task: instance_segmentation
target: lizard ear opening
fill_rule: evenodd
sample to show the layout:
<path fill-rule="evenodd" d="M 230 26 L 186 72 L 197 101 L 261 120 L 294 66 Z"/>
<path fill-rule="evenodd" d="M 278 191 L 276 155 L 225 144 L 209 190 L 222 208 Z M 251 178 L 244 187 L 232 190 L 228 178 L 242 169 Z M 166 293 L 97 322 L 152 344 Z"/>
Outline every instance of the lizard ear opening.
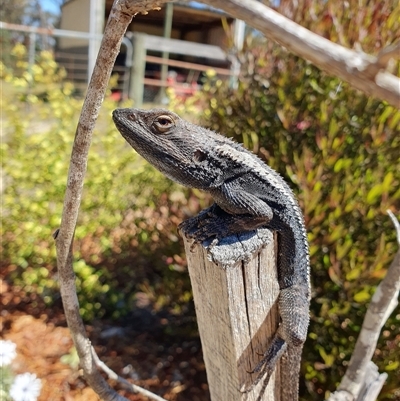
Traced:
<path fill-rule="evenodd" d="M 200 150 L 198 149 L 194 152 L 193 157 L 195 162 L 201 162 L 205 160 L 206 158 L 206 154 Z"/>
<path fill-rule="evenodd" d="M 164 133 L 168 131 L 175 126 L 175 122 L 174 122 L 173 118 L 167 115 L 160 115 L 153 121 L 153 125 L 156 129 L 158 131 L 162 133 Z"/>

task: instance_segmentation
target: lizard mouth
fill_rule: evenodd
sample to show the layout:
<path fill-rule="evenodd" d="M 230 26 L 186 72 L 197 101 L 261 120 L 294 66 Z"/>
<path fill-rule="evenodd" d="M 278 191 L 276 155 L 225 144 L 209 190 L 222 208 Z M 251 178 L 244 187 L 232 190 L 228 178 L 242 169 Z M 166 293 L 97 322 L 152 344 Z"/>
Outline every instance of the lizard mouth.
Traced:
<path fill-rule="evenodd" d="M 126 112 L 126 109 L 114 109 L 112 113 L 112 117 L 115 124 L 118 126 L 122 125 L 120 121 L 124 118 L 128 118 L 128 116 Z M 134 114 L 132 112 L 130 116 L 129 115 L 129 120 L 135 120 Z"/>
<path fill-rule="evenodd" d="M 127 109 L 115 109 L 112 113 L 112 118 L 115 125 L 120 133 L 126 138 L 131 136 L 130 134 L 130 130 L 126 122 L 132 121 L 135 125 L 136 119 L 133 113 L 129 113 L 129 118 L 128 116 Z"/>

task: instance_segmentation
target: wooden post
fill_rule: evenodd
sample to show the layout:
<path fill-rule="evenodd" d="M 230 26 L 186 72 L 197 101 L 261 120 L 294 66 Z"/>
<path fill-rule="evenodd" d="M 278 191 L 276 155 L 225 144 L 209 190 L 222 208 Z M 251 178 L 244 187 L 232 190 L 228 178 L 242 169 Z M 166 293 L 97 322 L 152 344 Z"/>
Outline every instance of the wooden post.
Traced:
<path fill-rule="evenodd" d="M 130 98 L 134 100 L 134 106 L 139 109 L 143 103 L 144 86 L 145 66 L 146 49 L 145 46 L 145 34 L 133 33 L 133 59 L 130 82 L 130 87 L 129 94 Z"/>
<path fill-rule="evenodd" d="M 262 393 L 263 380 L 248 394 L 238 391 L 249 386 L 258 375 L 247 373 L 254 368 L 267 348 L 278 326 L 279 317 L 276 299 L 279 293 L 274 242 L 270 231 L 261 229 L 256 232 L 230 237 L 208 251 L 200 245 L 190 250 L 191 243 L 184 237 L 185 246 L 197 317 L 209 387 L 212 401 L 280 401 L 279 365 L 275 370 L 265 391 Z M 246 263 L 239 260 L 245 259 Z"/>

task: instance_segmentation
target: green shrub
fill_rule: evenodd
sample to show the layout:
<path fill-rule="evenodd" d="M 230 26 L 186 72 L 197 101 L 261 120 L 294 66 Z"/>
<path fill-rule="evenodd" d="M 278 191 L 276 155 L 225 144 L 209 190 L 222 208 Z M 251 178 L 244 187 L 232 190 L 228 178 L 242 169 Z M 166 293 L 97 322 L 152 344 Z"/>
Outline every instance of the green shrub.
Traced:
<path fill-rule="evenodd" d="M 117 317 L 131 310 L 135 302 L 135 294 L 138 290 L 147 291 L 158 308 L 180 309 L 187 301 L 189 286 L 186 276 L 178 271 L 182 264 L 182 254 L 175 228 L 180 211 L 187 201 L 180 188 L 176 187 L 136 154 L 120 135 L 112 123 L 111 112 L 118 105 L 107 98 L 104 102 L 93 138 L 84 190 L 76 232 L 74 268 L 82 314 L 86 320 L 106 314 Z M 74 87 L 64 80 L 65 74 L 54 61 L 50 53 L 42 52 L 30 70 L 24 61 L 26 49 L 20 44 L 11 53 L 20 69 L 15 73 L 1 65 L 4 131 L 1 147 L 3 164 L 2 243 L 2 261 L 14 266 L 13 281 L 27 291 L 40 293 L 46 302 L 51 303 L 58 295 L 56 280 L 55 248 L 51 234 L 59 227 L 71 149 L 82 101 L 74 97 Z M 174 199 L 176 207 L 167 207 L 170 198 Z M 171 281 L 176 284 L 171 295 Z M 154 286 L 158 286 L 156 296 Z"/>
<path fill-rule="evenodd" d="M 266 40 L 248 39 L 247 47 L 241 55 L 242 71 L 236 90 L 231 89 L 228 82 L 222 81 L 210 74 L 200 94 L 186 104 L 179 104 L 172 99 L 173 107 L 180 112 L 189 110 L 197 114 L 200 123 L 244 143 L 286 178 L 298 195 L 305 217 L 310 246 L 313 293 L 309 339 L 305 345 L 303 370 L 312 399 L 319 400 L 337 387 L 353 350 L 368 303 L 397 250 L 394 227 L 386 213 L 386 209 L 399 210 L 400 189 L 400 112 L 384 102 L 367 97 L 335 78 L 329 77 L 307 62 L 287 53 Z M 384 327 L 374 359 L 380 370 L 389 374 L 389 379 L 380 399 L 392 399 L 400 389 L 397 379 L 400 375 L 399 315 L 395 312 Z M 310 400 L 310 394 L 303 399 Z"/>

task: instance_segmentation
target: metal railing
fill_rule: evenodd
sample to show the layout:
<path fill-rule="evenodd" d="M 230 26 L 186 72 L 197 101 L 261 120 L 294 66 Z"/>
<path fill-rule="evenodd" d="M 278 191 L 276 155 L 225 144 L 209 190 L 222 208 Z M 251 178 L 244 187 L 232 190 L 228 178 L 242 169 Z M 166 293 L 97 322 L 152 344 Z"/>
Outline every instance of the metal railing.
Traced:
<path fill-rule="evenodd" d="M 5 22 L 0 22 L 0 29 L 28 34 L 28 62 L 30 67 L 34 64 L 37 51 L 37 42 L 39 36 L 55 38 L 68 38 L 86 40 L 88 45 L 82 52 L 78 52 L 63 48 L 58 47 L 56 41 L 54 41 L 52 50 L 56 61 L 67 70 L 67 78 L 79 86 L 87 85 L 90 78 L 91 72 L 89 69 L 90 62 L 89 57 L 89 40 L 95 38 L 99 43 L 103 35 L 92 35 L 86 32 L 74 31 L 51 28 L 45 28 L 12 24 Z M 115 89 L 120 91 L 123 97 L 128 97 L 131 68 L 131 64 L 128 63 L 123 66 L 115 66 L 113 71 L 119 75 L 118 85 Z M 132 60 L 133 48 L 132 43 L 128 38 L 124 37 L 122 43 L 125 48 L 126 60 Z"/>
<path fill-rule="evenodd" d="M 235 75 L 230 69 L 154 56 L 147 53 L 167 53 L 179 56 L 188 56 L 206 59 L 212 64 L 224 63 L 228 65 L 227 56 L 223 50 L 217 46 L 166 38 L 139 33 L 128 33 L 129 37 L 123 37 L 121 53 L 124 56 L 122 62 L 117 62 L 112 72 L 119 75 L 117 86 L 113 88 L 119 98 L 132 98 L 138 108 L 144 101 L 152 101 L 161 87 L 173 87 L 179 96 L 189 96 L 199 89 L 200 74 L 210 69 L 222 77 Z M 34 63 L 37 47 L 38 36 L 54 38 L 66 38 L 87 40 L 88 45 L 73 49 L 65 46 L 58 46 L 55 39 L 53 45 L 53 50 L 56 60 L 67 72 L 67 78 L 79 86 L 87 85 L 90 73 L 87 68 L 90 64 L 89 55 L 90 40 L 94 37 L 99 43 L 103 35 L 91 35 L 90 33 L 49 28 L 44 28 L 11 24 L 4 22 L 0 22 L 0 29 L 19 32 L 28 34 L 28 61 L 31 67 Z M 170 69 L 169 77 L 165 80 L 161 79 L 160 74 L 155 73 L 163 65 L 167 65 Z M 177 71 L 170 71 L 174 67 Z"/>

